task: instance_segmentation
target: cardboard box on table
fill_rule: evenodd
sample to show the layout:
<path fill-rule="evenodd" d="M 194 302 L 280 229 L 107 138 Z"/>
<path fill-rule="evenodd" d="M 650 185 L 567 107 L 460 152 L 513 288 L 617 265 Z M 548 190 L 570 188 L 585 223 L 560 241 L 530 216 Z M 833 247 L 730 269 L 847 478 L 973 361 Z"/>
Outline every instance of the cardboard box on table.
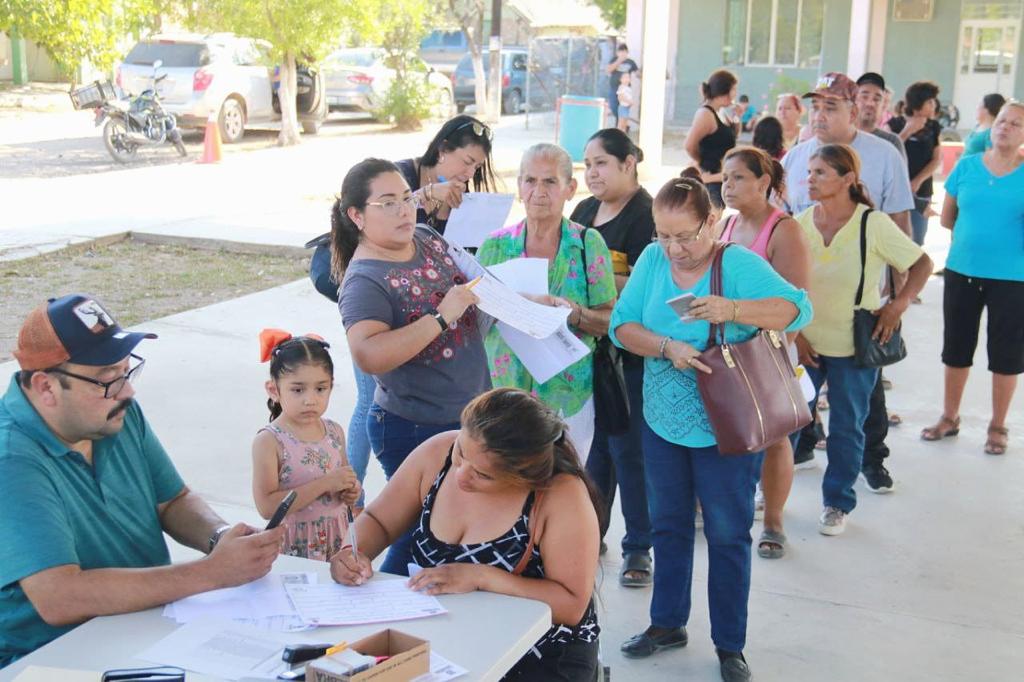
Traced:
<path fill-rule="evenodd" d="M 387 660 L 354 675 L 342 675 L 322 669 L 318 664 L 330 657 L 310 661 L 306 669 L 306 678 L 312 682 L 406 682 L 429 672 L 429 661 L 430 657 L 429 642 L 393 629 L 386 629 L 350 644 L 349 648 L 361 654 L 373 656 L 390 656 Z"/>

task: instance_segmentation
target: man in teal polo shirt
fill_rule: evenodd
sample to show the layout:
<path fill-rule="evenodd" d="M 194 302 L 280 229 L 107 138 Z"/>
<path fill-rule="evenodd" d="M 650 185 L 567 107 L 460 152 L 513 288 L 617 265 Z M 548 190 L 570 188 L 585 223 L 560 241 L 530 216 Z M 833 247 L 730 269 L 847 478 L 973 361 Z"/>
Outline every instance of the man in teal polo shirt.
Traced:
<path fill-rule="evenodd" d="M 132 352 L 140 341 L 156 335 L 124 331 L 94 298 L 78 294 L 50 300 L 29 314 L 20 331 L 15 356 L 20 365 L 0 403 L 0 668 L 41 646 L 89 618 L 150 608 L 204 591 L 246 583 L 268 573 L 279 549 L 284 529 L 261 532 L 244 524 L 229 526 L 183 482 L 134 399 L 133 384 L 145 361 Z M 194 562 L 172 565 L 162 533 L 166 532 L 179 542 L 209 554 Z"/>

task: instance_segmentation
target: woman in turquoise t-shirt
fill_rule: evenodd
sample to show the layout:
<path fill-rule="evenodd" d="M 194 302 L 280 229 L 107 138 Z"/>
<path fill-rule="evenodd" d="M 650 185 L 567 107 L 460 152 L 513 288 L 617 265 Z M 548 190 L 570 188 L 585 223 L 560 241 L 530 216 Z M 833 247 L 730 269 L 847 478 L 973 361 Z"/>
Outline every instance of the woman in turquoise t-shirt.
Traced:
<path fill-rule="evenodd" d="M 593 351 L 598 337 L 606 333 L 608 321 L 617 293 L 611 256 L 602 236 L 597 230 L 588 229 L 563 217 L 565 203 L 575 192 L 576 182 L 572 177 L 572 161 L 565 149 L 553 144 L 538 144 L 529 148 L 522 158 L 518 180 L 520 196 L 528 216 L 521 222 L 491 234 L 480 247 L 477 257 L 482 266 L 490 266 L 518 258 L 546 258 L 548 262 L 548 296 L 532 297 L 539 302 L 572 308 L 567 321 L 571 331 Z M 496 324 L 490 331 L 485 341 L 492 383 L 496 387 L 519 388 L 535 395 L 564 418 L 569 426 L 569 435 L 584 462 L 589 452 L 594 432 L 593 378 L 592 374 L 593 358 L 591 353 L 541 384 L 536 381 L 504 339 Z"/>
<path fill-rule="evenodd" d="M 959 434 L 960 423 L 959 409 L 976 348 L 982 311 L 987 308 L 988 368 L 992 375 L 992 411 L 984 451 L 997 456 L 1005 453 L 1009 435 L 1005 422 L 1020 373 L 1024 373 L 1024 166 L 1019 150 L 1024 142 L 1024 103 L 1006 102 L 992 127 L 992 149 L 960 161 L 945 182 L 946 197 L 940 223 L 953 231 L 951 249 L 946 263 L 944 281 L 944 338 L 942 361 L 946 367 L 943 415 L 935 425 L 922 430 L 922 439 L 932 441 Z"/>
<path fill-rule="evenodd" d="M 740 246 L 730 246 L 723 255 L 723 296 L 710 296 L 710 268 L 717 246 L 713 234 L 711 198 L 702 183 L 685 177 L 669 181 L 653 200 L 656 240 L 641 255 L 612 314 L 609 333 L 614 343 L 645 358 L 643 443 L 656 568 L 649 628 L 624 643 L 621 650 L 627 657 L 646 657 L 662 649 L 686 645 L 693 563 L 695 504 L 700 498 L 709 558 L 708 583 L 712 638 L 718 651 L 723 679 L 747 679 L 750 671 L 743 657 L 750 581 L 754 488 L 763 453 L 723 456 L 719 450 L 697 387 L 696 372 L 710 370 L 697 358 L 706 345 L 711 322 L 724 324 L 726 340 L 734 344 L 751 338 L 758 328 L 796 331 L 812 318 L 808 295 L 785 281 L 763 258 Z M 694 321 L 683 321 L 666 302 L 688 291 L 697 296 L 689 309 Z"/>
<path fill-rule="evenodd" d="M 984 152 L 992 147 L 991 134 L 991 127 L 999 112 L 1006 100 L 1000 93 L 993 93 L 984 96 L 976 111 L 977 126 L 964 141 L 964 156 L 979 154 Z"/>

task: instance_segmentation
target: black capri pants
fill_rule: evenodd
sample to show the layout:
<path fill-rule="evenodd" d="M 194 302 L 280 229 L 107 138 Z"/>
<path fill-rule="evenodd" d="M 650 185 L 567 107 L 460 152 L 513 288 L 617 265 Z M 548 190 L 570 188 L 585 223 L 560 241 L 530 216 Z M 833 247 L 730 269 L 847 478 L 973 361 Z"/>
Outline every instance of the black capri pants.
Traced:
<path fill-rule="evenodd" d="M 978 340 L 982 310 L 988 308 L 987 333 L 988 370 L 994 373 L 1006 375 L 1024 374 L 1024 282 L 1019 281 L 969 277 L 946 268 L 944 275 L 944 295 L 943 299 L 944 335 L 942 362 L 949 367 L 964 368 L 972 366 Z"/>

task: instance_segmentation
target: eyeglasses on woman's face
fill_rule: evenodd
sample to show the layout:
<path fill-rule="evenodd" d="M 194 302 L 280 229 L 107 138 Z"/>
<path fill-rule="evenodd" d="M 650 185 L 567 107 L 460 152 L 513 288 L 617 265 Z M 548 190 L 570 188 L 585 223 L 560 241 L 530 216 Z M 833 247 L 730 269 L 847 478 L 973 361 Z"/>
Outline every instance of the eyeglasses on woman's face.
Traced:
<path fill-rule="evenodd" d="M 402 199 L 390 199 L 379 202 L 367 202 L 366 206 L 374 206 L 379 207 L 384 211 L 389 214 L 396 217 L 401 216 L 406 209 L 416 211 L 417 202 L 415 197 L 411 195 Z"/>
<path fill-rule="evenodd" d="M 700 239 L 707 224 L 707 220 L 703 220 L 695 233 L 675 236 L 656 235 L 651 241 L 657 243 L 666 250 L 674 244 L 685 247 L 691 245 Z"/>

